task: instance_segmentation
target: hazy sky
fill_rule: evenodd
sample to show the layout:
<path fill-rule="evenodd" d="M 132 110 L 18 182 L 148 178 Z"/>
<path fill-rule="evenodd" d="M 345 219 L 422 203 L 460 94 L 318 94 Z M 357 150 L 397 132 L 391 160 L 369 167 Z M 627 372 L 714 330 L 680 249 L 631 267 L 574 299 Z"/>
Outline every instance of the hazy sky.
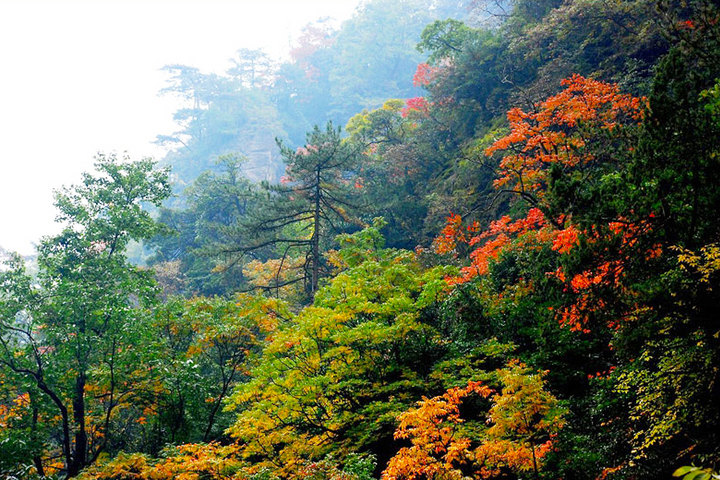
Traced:
<path fill-rule="evenodd" d="M 91 169 L 95 152 L 128 151 L 132 158 L 147 156 L 161 157 L 163 152 L 151 143 L 155 135 L 173 132 L 172 115 L 177 106 L 173 99 L 156 96 L 166 77 L 159 69 L 165 64 L 180 63 L 195 66 L 204 71 L 224 71 L 235 51 L 240 48 L 263 48 L 275 58 L 287 54 L 289 44 L 303 25 L 320 17 L 349 18 L 360 0 L 92 0 L 78 1 L 0 0 L 0 246 L 27 254 L 42 235 L 55 233 L 52 189 L 79 182 L 81 172 Z"/>

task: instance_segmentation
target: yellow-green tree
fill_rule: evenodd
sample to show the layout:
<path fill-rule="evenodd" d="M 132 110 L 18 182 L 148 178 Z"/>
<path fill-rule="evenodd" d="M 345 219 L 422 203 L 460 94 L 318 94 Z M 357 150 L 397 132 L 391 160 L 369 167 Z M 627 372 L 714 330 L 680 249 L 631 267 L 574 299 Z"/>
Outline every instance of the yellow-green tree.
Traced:
<path fill-rule="evenodd" d="M 240 451 L 243 457 L 254 460 L 256 469 L 267 467 L 286 475 L 297 469 L 305 459 L 319 460 L 329 453 L 344 455 L 350 451 L 365 450 L 387 454 L 392 443 L 395 417 L 426 389 L 427 376 L 441 344 L 436 330 L 418 320 L 420 310 L 443 295 L 445 269 L 424 270 L 412 252 L 383 249 L 378 222 L 375 227 L 338 239 L 343 248 L 329 257 L 342 270 L 328 285 L 318 291 L 313 305 L 305 308 L 276 332 L 252 372 L 250 381 L 240 386 L 231 398 L 230 407 L 238 412 L 237 419 L 229 431 L 241 445 Z"/>

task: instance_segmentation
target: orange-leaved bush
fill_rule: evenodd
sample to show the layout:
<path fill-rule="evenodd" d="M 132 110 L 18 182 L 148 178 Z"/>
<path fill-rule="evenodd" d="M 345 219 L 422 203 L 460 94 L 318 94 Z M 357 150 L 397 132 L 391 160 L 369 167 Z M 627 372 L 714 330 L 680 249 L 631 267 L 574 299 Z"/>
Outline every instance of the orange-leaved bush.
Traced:
<path fill-rule="evenodd" d="M 442 395 L 420 401 L 417 408 L 407 411 L 399 417 L 400 424 L 395 434 L 395 438 L 409 440 L 412 446 L 402 448 L 390 461 L 382 476 L 383 480 L 445 479 L 460 480 L 467 477 L 492 478 L 512 472 L 516 473 L 533 471 L 537 474 L 542 467 L 544 458 L 553 449 L 555 434 L 564 426 L 563 411 L 555 397 L 544 388 L 544 372 L 536 372 L 514 359 L 506 367 L 495 372 L 503 388 L 498 392 L 480 382 L 471 381 L 464 387 L 452 388 Z M 471 415 L 479 409 L 470 400 L 490 400 L 490 408 L 485 412 Z"/>

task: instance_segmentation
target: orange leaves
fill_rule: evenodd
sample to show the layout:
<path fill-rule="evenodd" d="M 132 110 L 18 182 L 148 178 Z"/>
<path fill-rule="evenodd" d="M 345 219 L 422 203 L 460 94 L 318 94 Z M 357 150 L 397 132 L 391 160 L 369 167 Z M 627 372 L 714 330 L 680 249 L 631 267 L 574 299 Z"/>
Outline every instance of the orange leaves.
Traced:
<path fill-rule="evenodd" d="M 410 98 L 406 101 L 406 105 L 401 111 L 401 116 L 406 119 L 412 112 L 416 112 L 422 116 L 427 116 L 429 113 L 429 109 L 431 104 L 423 97 L 413 97 L 415 98 Z"/>
<path fill-rule="evenodd" d="M 110 480 L 123 479 L 146 480 L 196 480 L 200 479 L 215 480 L 230 480 L 238 477 L 237 473 L 243 466 L 238 457 L 236 445 L 222 446 L 216 443 L 208 444 L 186 444 L 166 450 L 164 458 L 156 462 L 149 461 L 147 457 L 141 454 L 133 454 L 129 455 L 121 453 L 118 457 L 103 465 L 94 466 L 85 471 L 79 478 L 83 480 Z"/>
<path fill-rule="evenodd" d="M 479 476 L 482 478 L 490 478 L 502 475 L 504 467 L 517 471 L 531 471 L 533 468 L 533 451 L 535 456 L 536 460 L 542 460 L 552 449 L 553 441 L 549 440 L 533 448 L 529 445 L 505 440 L 496 440 L 498 441 L 484 443 L 476 450 L 476 461 L 482 465 L 479 470 Z"/>
<path fill-rule="evenodd" d="M 541 105 L 546 109 L 554 111 L 545 113 L 545 117 L 552 115 L 564 119 L 570 126 L 578 122 L 596 118 L 602 121 L 601 127 L 614 127 L 614 122 L 624 114 L 637 121 L 641 119 L 644 100 L 625 94 L 619 94 L 619 86 L 587 78 L 575 73 L 572 77 L 562 80 L 561 85 L 566 86 L 566 90 L 547 100 Z"/>
<path fill-rule="evenodd" d="M 30 398 L 28 393 L 18 395 L 12 402 L 10 405 L 0 404 L 0 428 L 6 429 L 7 428 L 11 428 L 13 421 L 20 420 L 25 412 L 28 408 L 30 403 Z"/>
<path fill-rule="evenodd" d="M 498 177 L 494 183 L 496 188 L 505 188 L 513 191 L 541 196 L 547 184 L 548 166 L 559 163 L 563 168 L 574 168 L 590 163 L 596 158 L 584 149 L 587 141 L 582 132 L 583 127 L 605 130 L 614 130 L 618 125 L 636 122 L 641 119 L 644 100 L 620 93 L 617 86 L 586 78 L 576 74 L 562 82 L 566 89 L 541 103 L 535 113 L 527 113 L 517 108 L 510 110 L 507 115 L 510 128 L 509 134 L 493 143 L 485 152 L 488 156 L 498 152 L 504 152 L 498 171 Z"/>
<path fill-rule="evenodd" d="M 505 216 L 491 223 L 488 229 L 477 235 L 470 235 L 478 231 L 479 227 L 476 222 L 467 227 L 463 228 L 462 219 L 459 215 L 452 214 L 448 217 L 446 225 L 435 240 L 434 246 L 437 253 L 443 254 L 453 252 L 459 243 L 463 243 L 476 248 L 470 253 L 471 265 L 461 269 L 460 276 L 446 279 L 450 285 L 461 284 L 488 273 L 491 261 L 496 260 L 503 251 L 514 246 L 513 240 L 521 236 L 525 236 L 525 245 L 547 240 L 551 232 L 541 211 L 533 207 L 524 218 L 514 221 L 509 216 Z"/>
<path fill-rule="evenodd" d="M 497 258 L 503 247 L 509 243 L 510 239 L 506 234 L 502 233 L 493 239 L 487 241 L 480 247 L 473 251 L 470 255 L 472 262 L 472 266 L 460 270 L 463 275 L 463 280 L 466 281 L 470 278 L 477 275 L 483 275 L 488 272 L 490 260 Z M 474 240 L 480 237 L 474 237 Z"/>
<path fill-rule="evenodd" d="M 606 229 L 594 228 L 592 232 L 582 232 L 589 244 L 598 246 L 598 253 L 613 259 L 600 261 L 591 267 L 570 275 L 560 267 L 550 274 L 565 284 L 565 291 L 574 294 L 572 302 L 558 311 L 558 320 L 561 325 L 569 327 L 572 331 L 590 332 L 587 326 L 592 316 L 606 309 L 608 302 L 606 298 L 610 291 L 614 292 L 613 296 L 633 297 L 632 291 L 626 284 L 626 265 L 636 256 L 643 255 L 647 261 L 658 257 L 662 252 L 662 248 L 656 244 L 648 248 L 642 246 L 641 239 L 653 229 L 649 220 L 637 222 L 629 222 L 624 219 L 608 223 Z M 620 326 L 617 316 L 606 323 L 608 327 L 616 329 Z M 564 245 L 556 249 L 554 245 L 562 243 L 557 236 L 552 248 L 564 254 L 573 249 L 564 250 Z M 578 237 L 568 234 L 563 234 L 565 241 Z M 629 312 L 615 312 L 619 317 L 626 316 Z M 615 243 L 611 254 L 606 245 Z"/>
<path fill-rule="evenodd" d="M 396 456 L 392 458 L 382 476 L 382 480 L 392 480 L 426 478 L 450 478 L 459 480 L 462 476 L 458 466 L 472 461 L 471 440 L 457 427 L 465 421 L 460 418 L 460 407 L 463 400 L 470 395 L 477 395 L 485 399 L 493 393 L 492 389 L 478 382 L 469 382 L 467 386 L 450 389 L 445 394 L 418 402 L 418 408 L 403 413 L 399 418 L 400 424 L 395 434 L 395 439 L 410 439 L 412 446 L 401 449 Z"/>
<path fill-rule="evenodd" d="M 695 23 L 691 20 L 686 20 L 678 23 L 678 28 L 683 29 L 689 30 L 693 30 L 697 28 Z"/>
<path fill-rule="evenodd" d="M 548 248 L 560 255 L 555 259 L 560 265 L 568 263 L 563 257 L 572 253 L 581 243 L 595 250 L 595 260 L 573 272 L 553 264 L 547 275 L 560 281 L 573 297 L 565 308 L 556 308 L 558 322 L 574 330 L 587 332 L 589 319 L 594 313 L 603 311 L 612 303 L 606 295 L 628 297 L 629 289 L 623 285 L 627 261 L 633 256 L 643 256 L 650 261 L 663 253 L 660 245 L 642 247 L 642 238 L 651 228 L 651 218 L 633 223 L 624 218 L 619 218 L 581 229 L 573 221 L 571 209 L 566 215 L 548 213 L 558 208 L 556 198 L 548 199 L 550 172 L 567 181 L 564 188 L 584 188 L 583 183 L 593 182 L 592 174 L 612 166 L 601 163 L 615 160 L 607 156 L 621 138 L 616 131 L 619 127 L 633 125 L 642 120 L 645 100 L 620 93 L 618 86 L 574 75 L 562 82 L 564 90 L 540 103 L 531 113 L 514 107 L 507 114 L 510 130 L 506 136 L 497 140 L 485 151 L 485 155 L 502 154 L 495 183 L 497 189 L 516 194 L 531 206 L 525 218 L 515 220 L 505 216 L 493 222 L 480 234 L 473 234 L 477 229 L 463 228 L 460 216 L 451 214 L 434 247 L 439 254 L 458 253 L 457 245 L 464 244 L 470 247 L 469 264 L 461 269 L 459 276 L 447 279 L 449 284 L 461 284 L 490 273 L 493 265 L 503 254 L 514 252 L 524 256 L 530 252 Z M 617 307 L 614 319 L 607 323 L 617 329 L 618 317 L 627 313 Z"/>
<path fill-rule="evenodd" d="M 418 408 L 404 413 L 399 418 L 400 423 L 395 435 L 395 439 L 412 439 L 414 445 L 421 445 L 426 446 L 433 443 L 433 450 L 437 452 L 446 450 L 450 440 L 449 434 L 452 433 L 448 427 L 438 428 L 442 422 L 462 423 L 459 414 L 459 408 L 464 398 L 472 394 L 486 398 L 494 392 L 480 382 L 471 382 L 465 387 L 459 387 L 448 390 L 445 394 L 429 399 L 425 397 L 418 404 Z M 443 441 L 437 444 L 437 438 Z"/>
<path fill-rule="evenodd" d="M 447 218 L 445 227 L 441 231 L 440 235 L 434 240 L 434 247 L 436 252 L 440 254 L 446 254 L 452 252 L 456 247 L 458 243 L 467 243 L 467 238 L 465 233 L 462 228 L 462 216 L 451 213 Z"/>
<path fill-rule="evenodd" d="M 177 447 L 175 455 L 169 456 L 154 466 L 153 470 L 147 474 L 148 478 L 154 480 L 176 479 L 183 480 L 209 479 L 216 480 L 222 480 L 234 478 L 234 474 L 241 466 L 238 456 L 236 445 L 222 446 L 215 443 L 209 444 L 187 444 Z"/>
<path fill-rule="evenodd" d="M 410 440 L 412 446 L 403 448 L 390 461 L 382 476 L 382 480 L 439 479 L 461 480 L 471 472 L 479 478 L 491 478 L 510 471 L 519 472 L 541 469 L 543 457 L 552 450 L 554 436 L 564 424 L 563 410 L 558 407 L 556 398 L 544 389 L 543 373 L 533 372 L 515 359 L 497 373 L 503 387 L 500 393 L 479 382 L 469 382 L 467 386 L 450 389 L 443 395 L 420 401 L 417 408 L 404 413 L 399 417 L 400 425 L 395 434 L 396 438 Z M 461 418 L 461 406 L 472 396 L 492 400 L 492 405 L 485 419 Z"/>
<path fill-rule="evenodd" d="M 298 272 L 302 270 L 305 259 L 299 255 L 298 257 L 279 259 L 272 259 L 262 262 L 258 260 L 253 260 L 246 264 L 243 269 L 243 274 L 247 276 L 249 283 L 256 286 L 279 285 L 278 290 L 287 297 L 297 294 L 302 285 L 292 281 L 297 278 Z"/>
<path fill-rule="evenodd" d="M 509 216 L 502 216 L 499 220 L 491 222 L 490 227 L 479 235 L 480 239 L 502 234 L 511 234 L 515 236 L 524 234 L 530 231 L 537 230 L 547 224 L 544 216 L 540 210 L 536 208 L 531 208 L 525 218 L 520 219 L 513 222 Z"/>
<path fill-rule="evenodd" d="M 579 230 L 574 226 L 570 225 L 570 226 L 557 232 L 552 244 L 552 249 L 562 254 L 568 254 L 579 242 Z"/>
<path fill-rule="evenodd" d="M 652 229 L 649 222 L 630 223 L 624 220 L 611 222 L 603 228 L 594 227 L 589 231 L 585 231 L 572 224 L 572 218 L 560 218 L 567 227 L 558 229 L 548 222 L 538 208 L 529 209 L 525 218 L 513 221 L 508 215 L 490 223 L 486 230 L 476 235 L 477 225 L 464 227 L 460 216 L 452 213 L 434 245 L 437 253 L 443 254 L 457 251 L 458 244 L 464 244 L 473 248 L 469 255 L 470 264 L 462 268 L 459 276 L 445 278 L 449 285 L 463 284 L 489 273 L 492 265 L 503 253 L 529 251 L 548 247 L 562 256 L 568 255 L 580 245 L 581 238 L 588 245 L 595 246 L 603 257 L 610 255 L 607 245 L 614 243 L 612 259 L 601 261 L 578 272 L 568 272 L 561 266 L 545 275 L 555 278 L 565 285 L 565 292 L 573 294 L 572 302 L 565 307 L 557 309 L 557 318 L 560 324 L 568 327 L 574 331 L 589 332 L 587 326 L 590 316 L 605 309 L 607 302 L 603 298 L 603 291 L 628 292 L 623 283 L 625 276 L 625 266 L 631 256 L 636 255 L 638 247 L 646 259 L 656 258 L 663 252 L 658 244 L 648 249 L 641 249 L 640 238 Z M 614 329 L 618 325 L 616 319 L 611 323 Z"/>

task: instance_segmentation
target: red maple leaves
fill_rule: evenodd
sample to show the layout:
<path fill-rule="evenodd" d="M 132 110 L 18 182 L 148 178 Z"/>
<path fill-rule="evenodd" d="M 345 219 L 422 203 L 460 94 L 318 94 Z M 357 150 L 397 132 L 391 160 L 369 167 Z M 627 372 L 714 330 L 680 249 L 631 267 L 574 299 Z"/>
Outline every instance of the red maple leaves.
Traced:
<path fill-rule="evenodd" d="M 550 248 L 561 256 L 569 255 L 583 242 L 589 245 L 619 239 L 619 246 L 612 259 L 598 261 L 593 267 L 570 274 L 561 267 L 547 274 L 564 284 L 564 290 L 573 296 L 572 303 L 556 311 L 558 322 L 574 330 L 587 331 L 587 319 L 592 312 L 606 308 L 605 300 L 594 292 L 604 288 L 623 290 L 625 253 L 637 246 L 639 237 L 649 230 L 650 222 L 633 223 L 621 219 L 587 229 L 580 229 L 569 215 L 549 216 L 550 207 L 545 202 L 550 168 L 556 164 L 567 176 L 580 169 L 587 171 L 600 160 L 588 146 L 592 136 L 605 132 L 614 133 L 619 126 L 636 123 L 642 119 L 645 100 L 620 93 L 618 86 L 574 75 L 561 83 L 566 89 L 541 103 L 534 112 L 529 113 L 517 108 L 508 111 L 510 132 L 487 148 L 486 155 L 502 154 L 494 184 L 496 189 L 517 194 L 532 205 L 524 218 L 514 220 L 507 215 L 491 223 L 481 232 L 477 223 L 464 227 L 460 215 L 452 214 L 434 244 L 436 252 L 443 254 L 457 252 L 457 246 L 462 243 L 470 247 L 469 264 L 460 270 L 460 275 L 446 279 L 449 284 L 462 284 L 489 273 L 492 264 L 504 253 L 526 249 Z M 659 247 L 646 252 L 648 258 L 659 255 Z"/>

